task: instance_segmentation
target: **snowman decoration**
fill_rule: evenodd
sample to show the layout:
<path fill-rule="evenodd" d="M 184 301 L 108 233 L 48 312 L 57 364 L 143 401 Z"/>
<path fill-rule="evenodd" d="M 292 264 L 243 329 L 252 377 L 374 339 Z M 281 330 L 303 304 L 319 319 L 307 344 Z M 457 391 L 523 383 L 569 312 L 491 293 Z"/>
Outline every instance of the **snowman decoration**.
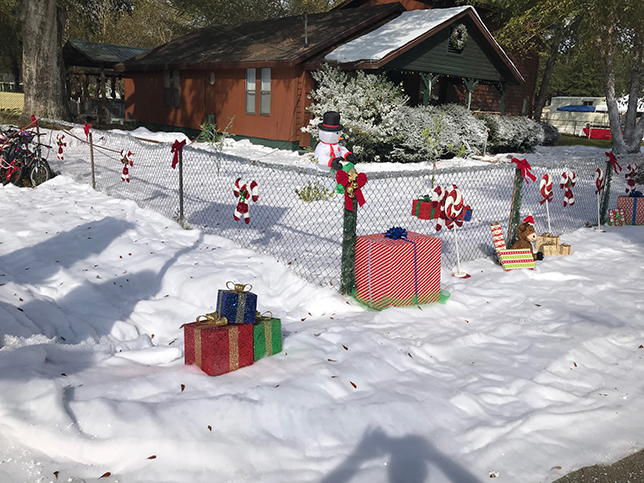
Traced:
<path fill-rule="evenodd" d="M 346 170 L 341 161 L 343 159 L 352 167 L 356 160 L 355 156 L 346 148 L 340 145 L 339 142 L 343 127 L 340 123 L 340 113 L 333 111 L 328 111 L 323 114 L 323 122 L 318 124 L 318 134 L 319 142 L 316 147 L 314 153 L 314 161 L 319 169 L 326 171 L 331 170 L 337 171 L 341 169 Z"/>

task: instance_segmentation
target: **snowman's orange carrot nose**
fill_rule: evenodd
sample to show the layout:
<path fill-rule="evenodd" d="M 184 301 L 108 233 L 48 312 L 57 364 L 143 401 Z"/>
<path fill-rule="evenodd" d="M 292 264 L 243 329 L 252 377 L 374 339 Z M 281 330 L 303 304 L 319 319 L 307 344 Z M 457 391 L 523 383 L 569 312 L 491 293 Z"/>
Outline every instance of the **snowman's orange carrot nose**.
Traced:
<path fill-rule="evenodd" d="M 338 141 L 344 140 L 342 139 L 344 138 L 340 136 L 339 138 L 338 136 Z"/>

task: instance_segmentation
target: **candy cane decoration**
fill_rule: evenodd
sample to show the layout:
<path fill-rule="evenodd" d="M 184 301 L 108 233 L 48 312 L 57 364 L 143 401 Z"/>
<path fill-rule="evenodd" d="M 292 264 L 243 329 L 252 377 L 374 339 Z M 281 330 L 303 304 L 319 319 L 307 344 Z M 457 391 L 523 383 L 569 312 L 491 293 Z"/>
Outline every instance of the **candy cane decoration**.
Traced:
<path fill-rule="evenodd" d="M 542 178 L 540 182 L 540 192 L 543 198 L 540 202 L 540 204 L 546 204 L 547 217 L 548 225 L 548 232 L 552 233 L 551 229 L 549 213 L 549 205 L 553 199 L 553 183 L 552 179 L 550 175 L 546 173 Z"/>
<path fill-rule="evenodd" d="M 626 194 L 627 193 L 635 191 L 635 179 L 634 181 L 635 175 L 638 167 L 637 163 L 632 165 L 630 163 L 625 169 L 626 172 L 625 177 L 627 180 Z"/>
<path fill-rule="evenodd" d="M 601 193 L 603 192 L 605 185 L 605 176 L 603 171 L 601 168 L 597 168 L 595 176 L 595 182 L 596 190 L 595 190 L 597 197 L 597 207 L 598 231 L 601 225 L 600 215 Z"/>
<path fill-rule="evenodd" d="M 575 202 L 574 196 L 572 190 L 576 183 L 577 179 L 576 175 L 574 171 L 564 171 L 561 176 L 560 188 L 565 190 L 564 195 L 563 206 L 573 206 Z"/>
<path fill-rule="evenodd" d="M 439 231 L 442 229 L 442 225 L 446 223 L 446 219 L 444 209 L 444 201 L 447 195 L 447 190 L 443 189 L 439 186 L 436 187 L 431 194 L 431 202 L 438 202 L 440 207 L 440 212 L 439 216 L 436 220 L 436 230 Z"/>
<path fill-rule="evenodd" d="M 462 226 L 462 220 L 459 220 L 464 208 L 464 202 L 462 194 L 454 184 L 452 190 L 446 193 L 444 200 L 444 214 L 446 221 L 446 227 L 449 229 L 454 229 L 453 233 L 454 233 L 457 261 L 457 272 L 453 274 L 455 276 L 459 278 L 469 278 L 470 275 L 461 271 L 460 262 L 460 257 L 458 243 L 457 232 L 456 227 Z"/>
<path fill-rule="evenodd" d="M 57 158 L 60 160 L 64 160 L 63 149 L 63 148 L 67 146 L 67 142 L 64 142 L 65 135 L 58 134 L 56 140 L 57 146 L 58 144 L 58 149 Z"/>
<path fill-rule="evenodd" d="M 243 218 L 245 223 L 249 224 L 250 221 L 249 208 L 250 201 L 257 203 L 259 196 L 258 185 L 254 180 L 249 183 L 251 184 L 240 184 L 242 178 L 238 178 L 235 182 L 233 187 L 235 197 L 239 198 L 238 203 L 233 215 L 236 222 Z"/>
<path fill-rule="evenodd" d="M 122 150 L 120 154 L 121 154 L 121 161 L 123 164 L 122 181 L 130 182 L 129 171 L 128 166 L 133 166 L 133 162 L 131 158 L 133 153 L 129 151 Z"/>

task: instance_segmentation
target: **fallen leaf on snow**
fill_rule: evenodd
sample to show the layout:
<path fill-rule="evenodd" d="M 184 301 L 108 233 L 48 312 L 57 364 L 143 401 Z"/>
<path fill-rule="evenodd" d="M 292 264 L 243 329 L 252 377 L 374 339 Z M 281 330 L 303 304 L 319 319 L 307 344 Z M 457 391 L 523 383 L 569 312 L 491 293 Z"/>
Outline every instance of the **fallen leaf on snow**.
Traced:
<path fill-rule="evenodd" d="M 357 388 L 357 385 L 351 381 L 350 380 L 351 385 L 355 388 Z"/>
<path fill-rule="evenodd" d="M 101 477 L 100 475 L 99 479 L 104 478 L 111 476 L 111 473 L 109 472 L 104 473 Z"/>
<path fill-rule="evenodd" d="M 156 459 L 156 455 L 152 455 L 147 458 L 149 460 Z"/>
<path fill-rule="evenodd" d="M 348 351 L 348 347 L 344 345 L 342 345 L 343 348 Z"/>
<path fill-rule="evenodd" d="M 212 427 L 210 425 L 206 426 L 208 427 L 209 431 L 212 431 Z"/>
<path fill-rule="evenodd" d="M 181 384 L 181 392 L 183 392 L 185 388 L 185 385 L 183 384 Z"/>
<path fill-rule="evenodd" d="M 54 471 L 53 473 L 56 478 L 57 480 L 58 478 L 59 471 Z"/>
<path fill-rule="evenodd" d="M 560 466 L 555 466 L 552 468 L 550 469 L 552 470 L 556 469 L 560 470 L 563 468 Z"/>
<path fill-rule="evenodd" d="M 490 470 L 489 473 L 489 477 L 492 478 L 498 478 L 499 476 L 499 472 L 493 471 L 495 470 Z"/>

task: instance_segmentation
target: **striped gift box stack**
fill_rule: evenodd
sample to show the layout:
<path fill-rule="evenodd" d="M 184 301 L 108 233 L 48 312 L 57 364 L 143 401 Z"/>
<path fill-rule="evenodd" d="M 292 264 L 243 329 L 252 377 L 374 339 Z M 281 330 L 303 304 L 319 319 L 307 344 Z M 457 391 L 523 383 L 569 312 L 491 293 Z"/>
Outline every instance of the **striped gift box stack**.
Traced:
<path fill-rule="evenodd" d="M 384 234 L 376 234 L 358 237 L 356 247 L 355 270 L 357 287 L 356 292 L 358 300 L 376 309 L 381 309 L 391 306 L 406 306 L 439 302 L 440 298 L 440 264 L 441 244 L 440 239 L 426 235 L 408 232 L 406 239 L 396 239 L 386 238 Z"/>
<path fill-rule="evenodd" d="M 519 249 L 517 250 L 507 249 L 505 243 L 501 227 L 497 221 L 490 224 L 495 248 L 500 262 L 504 270 L 507 271 L 526 268 L 529 269 L 534 269 L 536 265 L 534 259 L 531 249 Z"/>

